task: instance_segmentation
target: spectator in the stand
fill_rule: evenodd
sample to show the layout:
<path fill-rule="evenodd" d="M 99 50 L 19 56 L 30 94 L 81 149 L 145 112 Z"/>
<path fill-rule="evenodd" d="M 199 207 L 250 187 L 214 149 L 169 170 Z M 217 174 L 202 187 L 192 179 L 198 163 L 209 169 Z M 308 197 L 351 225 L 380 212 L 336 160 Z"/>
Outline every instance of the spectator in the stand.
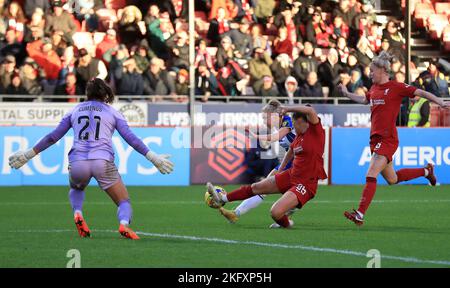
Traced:
<path fill-rule="evenodd" d="M 26 89 L 22 85 L 20 76 L 18 73 L 14 73 L 11 78 L 11 82 L 7 88 L 5 92 L 6 94 L 11 95 L 28 95 L 28 93 Z M 31 101 L 31 99 L 23 98 L 25 99 L 21 99 L 20 101 Z"/>
<path fill-rule="evenodd" d="M 0 90 L 4 93 L 11 82 L 11 79 L 16 70 L 16 62 L 15 57 L 11 55 L 7 55 L 3 60 L 0 67 Z"/>
<path fill-rule="evenodd" d="M 349 91 L 353 93 L 359 88 L 361 88 L 364 86 L 361 77 L 361 72 L 358 70 L 354 70 L 350 72 L 350 82 L 347 86 L 348 90 Z"/>
<path fill-rule="evenodd" d="M 37 8 L 35 12 L 32 15 L 31 19 L 27 25 L 26 24 L 24 35 L 24 42 L 32 42 L 37 40 L 43 37 L 44 35 L 45 21 L 44 16 L 44 12 L 39 8 Z"/>
<path fill-rule="evenodd" d="M 362 66 L 358 64 L 358 61 L 356 55 L 353 53 L 352 53 L 348 55 L 347 62 L 344 66 L 346 68 L 351 72 L 351 71 L 356 70 L 362 71 Z"/>
<path fill-rule="evenodd" d="M 346 38 L 342 37 L 339 37 L 337 41 L 337 45 L 336 49 L 337 49 L 339 56 L 340 63 L 345 64 L 347 63 L 349 55 L 350 55 L 350 50 L 347 46 L 347 42 Z"/>
<path fill-rule="evenodd" d="M 143 73 L 144 83 L 144 95 L 157 95 L 159 96 L 170 95 L 174 98 L 176 94 L 175 80 L 172 76 L 166 69 L 165 64 L 163 60 L 156 57 L 151 59 L 149 69 Z M 156 99 L 159 100 L 159 98 Z"/>
<path fill-rule="evenodd" d="M 285 85 L 285 89 L 286 93 L 281 95 L 287 96 L 289 99 L 288 101 L 290 105 L 294 103 L 294 96 L 298 96 L 299 93 L 298 84 L 297 80 L 294 77 L 290 76 L 286 78 Z"/>
<path fill-rule="evenodd" d="M 27 90 L 27 94 L 32 95 L 39 95 L 43 94 L 43 90 L 40 83 L 42 76 L 39 69 L 38 65 L 29 57 L 25 59 L 23 66 L 20 69 L 19 74 L 22 81 L 23 87 Z"/>
<path fill-rule="evenodd" d="M 249 21 L 245 18 L 240 21 L 241 22 L 236 21 L 238 29 L 232 29 L 224 34 L 229 36 L 236 50 L 235 55 L 236 58 L 248 60 L 251 56 L 253 49 L 253 43 L 252 38 L 249 34 Z M 231 27 L 233 28 L 233 24 Z"/>
<path fill-rule="evenodd" d="M 363 73 L 362 78 L 363 84 L 365 89 L 370 90 L 370 89 L 372 85 L 372 81 L 370 75 L 370 66 L 367 66 L 363 68 Z"/>
<path fill-rule="evenodd" d="M 45 24 L 45 34 L 49 35 L 56 30 L 61 30 L 70 37 L 76 32 L 76 26 L 74 20 L 70 14 L 63 10 L 64 1 L 60 0 L 55 0 L 51 2 L 53 13 L 47 14 Z"/>
<path fill-rule="evenodd" d="M 196 80 L 195 95 L 203 95 L 202 101 L 204 102 L 208 101 L 209 97 L 212 95 L 219 95 L 218 89 L 218 85 L 217 80 L 214 74 L 209 71 L 205 62 L 200 62 L 198 68 L 196 72 Z"/>
<path fill-rule="evenodd" d="M 333 23 L 330 28 L 332 32 L 331 37 L 333 42 L 337 43 L 338 39 L 341 37 L 345 39 L 349 38 L 349 29 L 348 25 L 344 22 L 341 16 L 337 16 L 333 19 Z"/>
<path fill-rule="evenodd" d="M 251 29 L 251 33 L 250 34 L 252 38 L 253 48 L 261 48 L 266 50 L 271 51 L 270 45 L 268 40 L 267 38 L 269 37 L 262 35 L 262 28 L 260 24 L 254 24 Z"/>
<path fill-rule="evenodd" d="M 4 16 L 4 20 L 8 22 L 8 29 L 11 30 L 15 31 L 16 37 L 20 43 L 23 39 L 24 35 L 24 31 L 25 25 L 27 21 L 23 10 L 20 4 L 16 1 L 12 1 L 9 5 Z"/>
<path fill-rule="evenodd" d="M 309 72 L 306 79 L 306 83 L 303 84 L 300 88 L 299 92 L 299 96 L 304 97 L 323 97 L 323 90 L 321 85 L 318 81 L 318 77 L 316 72 Z"/>
<path fill-rule="evenodd" d="M 348 0 L 339 0 L 339 6 L 334 9 L 332 13 L 332 17 L 333 19 L 337 17 L 338 16 L 342 18 L 344 22 L 345 23 L 350 27 L 355 28 L 354 21 L 354 19 L 357 14 L 355 10 L 355 8 L 350 6 L 350 1 Z"/>
<path fill-rule="evenodd" d="M 281 94 L 285 95 L 286 94 L 285 87 L 285 82 L 287 78 L 291 75 L 291 61 L 288 55 L 286 54 L 279 54 L 270 66 L 274 80 L 277 85 L 278 90 Z"/>
<path fill-rule="evenodd" d="M 176 34 L 170 38 L 166 42 L 167 46 L 171 49 L 172 55 L 171 59 L 172 67 L 179 69 L 189 69 L 189 46 L 187 42 L 189 37 L 186 31 L 181 30 Z"/>
<path fill-rule="evenodd" d="M 257 96 L 269 97 L 273 97 L 280 96 L 280 94 L 278 90 L 276 85 L 274 83 L 272 76 L 269 76 L 267 75 L 263 77 L 263 84 L 260 91 L 260 95 Z"/>
<path fill-rule="evenodd" d="M 336 86 L 340 80 L 339 73 L 342 68 L 342 66 L 338 63 L 339 59 L 338 52 L 334 49 L 330 49 L 327 56 L 327 61 L 319 65 L 318 70 L 318 74 L 321 85 L 329 88 L 329 95 L 334 97 L 338 95 L 335 91 Z"/>
<path fill-rule="evenodd" d="M 59 30 L 56 30 L 52 32 L 51 38 L 53 49 L 60 57 L 63 56 L 64 52 L 68 46 L 72 45 L 72 40 L 65 35 L 64 35 L 63 31 Z"/>
<path fill-rule="evenodd" d="M 142 75 L 137 72 L 136 62 L 135 62 L 134 58 L 130 58 L 123 62 L 122 66 L 118 64 L 115 68 L 114 74 L 114 78 L 116 81 L 116 93 L 119 95 L 143 95 L 144 86 L 143 82 Z"/>
<path fill-rule="evenodd" d="M 386 24 L 386 28 L 383 32 L 383 39 L 387 39 L 389 42 L 389 51 L 403 63 L 404 63 L 404 50 L 405 40 L 399 30 L 399 24 L 392 20 Z"/>
<path fill-rule="evenodd" d="M 394 76 L 397 72 L 401 71 L 402 66 L 403 66 L 399 59 L 395 58 L 394 58 L 391 63 L 391 72 Z"/>
<path fill-rule="evenodd" d="M 411 101 L 410 108 L 409 106 L 408 121 L 407 126 L 410 127 L 430 127 L 430 105 L 429 100 L 425 99 L 427 98 L 422 98 L 418 96 L 415 96 Z"/>
<path fill-rule="evenodd" d="M 237 95 L 236 82 L 237 82 L 235 78 L 232 74 L 232 68 L 228 66 L 223 66 L 218 72 L 216 77 L 217 81 L 218 89 L 221 95 L 228 95 L 233 96 Z"/>
<path fill-rule="evenodd" d="M 59 73 L 62 67 L 62 64 L 60 58 L 54 50 L 52 44 L 51 39 L 46 37 L 41 40 L 38 40 L 27 44 L 26 50 L 27 50 L 29 56 L 45 71 L 46 79 L 52 81 L 58 80 Z"/>
<path fill-rule="evenodd" d="M 231 38 L 228 36 L 224 36 L 221 41 L 221 45 L 219 47 L 217 51 L 216 58 L 216 64 L 219 69 L 225 66 L 231 61 L 234 59 L 235 52 L 234 47 L 232 44 Z"/>
<path fill-rule="evenodd" d="M 273 76 L 271 71 L 270 66 L 273 62 L 271 58 L 268 53 L 261 48 L 254 49 L 254 54 L 253 58 L 249 62 L 249 66 L 250 82 L 251 80 L 253 90 L 256 95 L 260 94 L 260 90 L 263 83 L 263 76 Z"/>
<path fill-rule="evenodd" d="M 118 25 L 118 34 L 122 44 L 126 45 L 129 50 L 133 45 L 138 45 L 146 33 L 146 29 L 145 24 L 141 22 L 142 18 L 142 14 L 140 10 L 134 5 L 130 5 L 125 7 L 122 12 Z"/>
<path fill-rule="evenodd" d="M 273 56 L 275 57 L 281 54 L 286 54 L 290 57 L 292 58 L 293 47 L 294 47 L 292 43 L 288 37 L 288 29 L 284 26 L 280 27 L 278 31 L 279 31 L 278 37 L 274 40 L 273 47 L 274 45 L 273 52 Z"/>
<path fill-rule="evenodd" d="M 5 42 L 0 42 L 0 58 L 4 58 L 7 55 L 13 55 L 19 65 L 22 63 L 25 57 L 25 53 L 24 49 L 23 44 L 18 41 L 17 39 L 15 30 L 10 29 L 6 31 L 5 38 Z"/>
<path fill-rule="evenodd" d="M 84 94 L 84 92 L 77 83 L 77 79 L 75 74 L 73 73 L 68 73 L 65 77 L 65 83 L 57 86 L 55 90 L 55 95 L 75 96 Z M 69 97 L 68 99 L 58 100 L 55 101 L 57 102 L 75 102 L 78 100 L 75 98 L 71 98 Z"/>
<path fill-rule="evenodd" d="M 280 27 L 283 26 L 287 28 L 287 38 L 290 42 L 291 40 L 292 45 L 295 45 L 298 39 L 297 38 L 297 30 L 293 17 L 296 15 L 293 15 L 292 6 L 287 6 L 281 13 L 282 18 L 281 25 L 277 25 Z M 275 24 L 277 24 L 276 21 Z"/>
<path fill-rule="evenodd" d="M 358 60 L 358 63 L 363 66 L 369 66 L 374 56 L 375 56 L 369 45 L 370 45 L 369 41 L 365 37 L 361 37 L 357 43 L 356 56 Z"/>
<path fill-rule="evenodd" d="M 450 97 L 449 94 L 448 78 L 441 72 L 439 71 L 438 66 L 438 61 L 433 59 L 430 62 L 427 70 L 421 73 L 416 81 L 419 85 L 419 87 L 423 87 L 423 89 L 439 97 L 443 97 L 447 98 Z"/>
<path fill-rule="evenodd" d="M 255 15 L 257 19 L 258 23 L 266 24 L 267 18 L 273 15 L 273 11 L 276 5 L 276 1 L 274 0 L 265 0 L 263 1 L 256 1 L 255 11 Z"/>
<path fill-rule="evenodd" d="M 185 69 L 181 69 L 178 73 L 177 77 L 176 88 L 176 94 L 178 95 L 182 95 L 186 96 L 189 95 L 189 74 L 187 70 Z"/>
<path fill-rule="evenodd" d="M 369 41 L 371 50 L 375 52 L 376 53 L 380 52 L 381 47 L 382 43 L 382 36 L 379 32 L 378 29 L 379 29 L 378 25 L 374 24 L 372 24 L 369 31 L 369 35 L 367 37 Z"/>
<path fill-rule="evenodd" d="M 211 8 L 209 18 L 211 20 L 215 18 L 219 12 L 220 8 L 223 8 L 225 11 L 225 18 L 229 20 L 233 19 L 237 16 L 238 12 L 238 8 L 235 4 L 233 0 L 212 0 L 211 3 Z"/>
<path fill-rule="evenodd" d="M 41 9 L 45 15 L 50 8 L 50 1 L 46 0 L 26 0 L 24 4 L 25 15 L 29 18 L 32 18 L 33 12 L 34 14 L 37 8 Z"/>
<path fill-rule="evenodd" d="M 295 60 L 293 66 L 293 74 L 301 85 L 305 83 L 308 72 L 317 72 L 319 63 L 316 59 L 313 54 L 314 52 L 314 48 L 311 42 L 305 42 L 303 52 L 302 50 L 302 55 Z"/>
<path fill-rule="evenodd" d="M 96 78 L 105 79 L 108 73 L 105 64 L 101 61 L 91 56 L 86 49 L 83 48 L 78 51 L 78 59 L 75 64 L 76 68 L 75 69 L 75 73 L 77 78 L 77 82 L 80 86 L 83 92 L 86 88 L 86 85 L 89 80 Z"/>
<path fill-rule="evenodd" d="M 151 59 L 157 56 L 155 54 L 146 43 L 143 43 L 139 46 L 138 46 L 132 57 L 136 62 L 137 70 L 140 74 L 141 74 L 149 68 Z"/>
<path fill-rule="evenodd" d="M 325 47 L 323 48 L 332 47 L 335 45 L 329 40 L 330 36 L 329 32 L 331 31 L 322 18 L 322 11 L 320 8 L 316 8 L 315 12 L 314 12 L 312 20 L 307 23 L 306 28 L 306 37 L 307 41 L 311 42 L 314 46 Z"/>
<path fill-rule="evenodd" d="M 216 18 L 212 19 L 210 23 L 209 29 L 207 33 L 207 37 L 210 41 L 211 42 L 210 46 L 218 46 L 222 35 L 230 30 L 230 23 L 228 19 L 226 19 L 226 12 L 224 8 L 222 7 L 221 6 L 218 10 Z"/>
<path fill-rule="evenodd" d="M 108 50 L 113 49 L 118 46 L 118 43 L 116 35 L 116 30 L 112 29 L 108 29 L 103 39 L 97 46 L 95 52 L 95 57 L 98 59 L 104 60 L 103 56 Z M 105 63 L 106 65 L 109 61 Z"/>
<path fill-rule="evenodd" d="M 212 57 L 208 51 L 207 48 L 207 44 L 205 40 L 201 39 L 199 42 L 198 46 L 196 49 L 196 55 L 194 65 L 195 68 L 198 68 L 198 63 L 199 65 L 200 61 L 204 61 L 207 65 L 208 69 L 213 70 L 214 70 L 213 61 Z"/>

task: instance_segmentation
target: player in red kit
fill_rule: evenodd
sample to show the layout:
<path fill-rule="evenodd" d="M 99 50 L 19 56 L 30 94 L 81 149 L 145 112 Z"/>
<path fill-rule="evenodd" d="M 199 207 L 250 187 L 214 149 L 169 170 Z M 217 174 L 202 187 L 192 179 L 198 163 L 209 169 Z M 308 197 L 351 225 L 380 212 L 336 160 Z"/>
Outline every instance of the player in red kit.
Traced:
<path fill-rule="evenodd" d="M 288 112 L 293 112 L 293 125 L 297 135 L 285 155 L 279 169 L 282 172 L 267 178 L 259 182 L 244 186 L 227 194 L 221 194 L 216 191 L 211 183 L 207 183 L 207 188 L 217 206 L 221 206 L 227 202 L 242 200 L 247 199 L 256 195 L 283 193 L 282 197 L 275 202 L 271 209 L 271 216 L 276 223 L 272 224 L 270 228 L 277 228 L 282 227 L 287 228 L 293 226 L 293 221 L 289 219 L 286 213 L 292 209 L 302 207 L 315 196 L 319 179 L 326 179 L 327 176 L 323 168 L 323 157 L 325 142 L 325 132 L 322 126 L 320 119 L 315 111 L 312 107 L 300 105 L 302 106 L 281 106 L 279 111 L 282 115 Z M 286 170 L 283 168 L 293 159 L 292 167 Z"/>
<path fill-rule="evenodd" d="M 372 158 L 366 176 L 366 184 L 363 191 L 358 210 L 346 211 L 344 216 L 358 225 L 362 225 L 364 216 L 375 194 L 377 182 L 377 176 L 381 173 L 385 180 L 391 185 L 421 177 L 426 177 L 432 186 L 436 186 L 436 178 L 434 174 L 434 167 L 432 163 L 428 163 L 424 168 L 413 168 L 394 170 L 392 159 L 399 145 L 396 123 L 402 100 L 405 97 L 413 98 L 417 96 L 425 98 L 439 105 L 440 107 L 448 109 L 450 105 L 446 102 L 430 93 L 406 84 L 390 80 L 389 76 L 392 57 L 389 53 L 383 52 L 377 57 L 375 57 L 370 66 L 370 74 L 373 84 L 365 97 L 354 94 L 347 91 L 346 87 L 341 84 L 338 88 L 342 94 L 356 102 L 363 104 L 370 104 L 371 108 L 371 121 L 370 146 L 372 154 Z"/>

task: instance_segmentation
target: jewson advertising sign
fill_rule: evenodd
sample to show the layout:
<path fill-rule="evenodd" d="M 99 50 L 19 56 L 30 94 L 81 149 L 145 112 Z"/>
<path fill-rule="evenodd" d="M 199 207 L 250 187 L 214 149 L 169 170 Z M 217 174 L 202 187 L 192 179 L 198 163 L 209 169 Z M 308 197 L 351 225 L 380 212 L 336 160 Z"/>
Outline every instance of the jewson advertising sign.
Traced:
<path fill-rule="evenodd" d="M 72 130 L 57 143 L 35 157 L 18 171 L 11 169 L 8 164 L 8 157 L 16 151 L 30 148 L 53 129 L 49 127 L 0 127 L 0 186 L 25 185 L 68 185 L 68 159 L 67 155 L 72 146 L 73 140 Z M 148 147 L 159 154 L 172 154 L 171 160 L 175 163 L 174 173 L 167 175 L 163 175 L 143 156 L 136 152 L 116 133 L 113 138 L 113 144 L 115 152 L 115 162 L 126 185 L 189 185 L 189 148 L 180 145 L 176 135 L 190 136 L 190 130 L 183 128 L 132 128 L 137 136 L 141 138 Z M 90 185 L 97 184 L 93 178 Z"/>
<path fill-rule="evenodd" d="M 444 128 L 398 128 L 400 145 L 393 159 L 394 169 L 422 167 L 431 162 L 435 164 L 435 171 L 439 184 L 450 184 L 450 129 Z M 370 163 L 371 155 L 369 144 L 369 138 L 370 130 L 367 128 L 332 128 L 332 184 L 361 184 L 365 183 L 365 176 Z M 404 183 L 411 184 L 428 184 L 428 182 L 424 177 Z M 386 184 L 386 182 L 380 175 L 377 183 Z"/>

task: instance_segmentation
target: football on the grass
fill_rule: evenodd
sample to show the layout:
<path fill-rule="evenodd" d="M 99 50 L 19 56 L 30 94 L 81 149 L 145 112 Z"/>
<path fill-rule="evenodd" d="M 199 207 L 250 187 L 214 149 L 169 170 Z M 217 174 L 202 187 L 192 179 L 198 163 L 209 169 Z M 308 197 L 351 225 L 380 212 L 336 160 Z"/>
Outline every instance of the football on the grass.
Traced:
<path fill-rule="evenodd" d="M 224 205 L 218 205 L 213 201 L 212 196 L 208 193 L 210 192 L 206 191 L 205 196 L 205 201 L 206 205 L 212 208 L 217 209 L 223 206 Z M 226 194 L 226 192 L 222 187 L 218 186 L 214 186 L 215 191 L 218 193 L 222 194 Z"/>

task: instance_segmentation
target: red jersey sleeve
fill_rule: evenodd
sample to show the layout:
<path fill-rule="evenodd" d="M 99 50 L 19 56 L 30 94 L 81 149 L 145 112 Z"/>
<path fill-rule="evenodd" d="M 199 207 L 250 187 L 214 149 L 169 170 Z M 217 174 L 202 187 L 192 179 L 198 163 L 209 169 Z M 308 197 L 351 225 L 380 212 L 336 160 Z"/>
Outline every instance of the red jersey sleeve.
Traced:
<path fill-rule="evenodd" d="M 319 120 L 318 123 L 315 124 L 309 123 L 309 128 L 307 129 L 312 129 L 313 132 L 317 134 L 325 132 L 324 131 L 324 130 L 321 123 L 321 119 L 322 118 L 318 117 Z"/>
<path fill-rule="evenodd" d="M 410 98 L 414 98 L 415 97 L 414 93 L 417 89 L 416 87 L 403 83 L 398 83 L 397 90 L 398 88 L 398 93 L 401 98 L 406 97 Z"/>

